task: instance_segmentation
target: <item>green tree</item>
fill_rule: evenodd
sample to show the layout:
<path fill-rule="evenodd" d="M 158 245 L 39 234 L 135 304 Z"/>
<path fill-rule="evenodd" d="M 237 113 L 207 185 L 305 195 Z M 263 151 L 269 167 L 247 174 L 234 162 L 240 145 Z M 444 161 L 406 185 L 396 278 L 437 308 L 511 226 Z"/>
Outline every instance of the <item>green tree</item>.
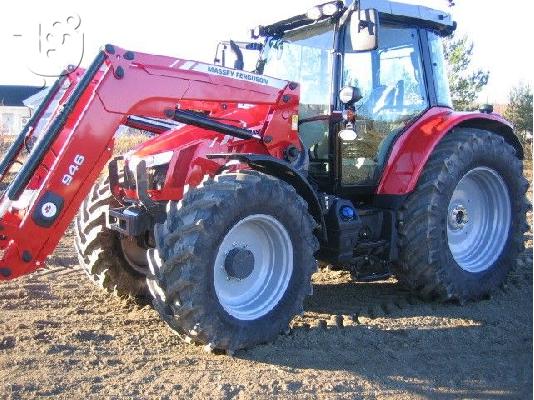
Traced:
<path fill-rule="evenodd" d="M 533 130 L 533 96 L 531 87 L 527 84 L 521 83 L 520 84 L 512 88 L 509 94 L 509 101 L 505 113 L 505 117 L 511 121 L 514 125 L 515 131 L 520 134 L 525 134 L 529 133 L 532 134 Z"/>
<path fill-rule="evenodd" d="M 452 100 L 455 110 L 473 110 L 477 108 L 475 102 L 480 92 L 488 82 L 489 76 L 489 71 L 484 71 L 480 69 L 474 70 L 470 68 L 473 52 L 474 44 L 465 36 L 458 38 L 453 36 L 444 40 L 444 53 L 447 64 L 447 70 Z"/>
<path fill-rule="evenodd" d="M 533 131 L 533 94 L 530 85 L 523 83 L 521 83 L 512 88 L 509 94 L 509 98 L 508 105 L 505 111 L 504 116 L 513 123 L 516 134 L 518 135 L 523 145 L 527 158 L 532 158 L 532 144 L 531 140 Z"/>

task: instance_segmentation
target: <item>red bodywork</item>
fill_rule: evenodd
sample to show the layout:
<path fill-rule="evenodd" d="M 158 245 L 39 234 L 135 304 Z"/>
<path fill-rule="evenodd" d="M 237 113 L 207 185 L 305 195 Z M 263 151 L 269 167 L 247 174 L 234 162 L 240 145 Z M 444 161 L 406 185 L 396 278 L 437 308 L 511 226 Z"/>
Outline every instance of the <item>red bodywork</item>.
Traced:
<path fill-rule="evenodd" d="M 395 143 L 392 149 L 378 187 L 377 194 L 404 195 L 414 190 L 420 175 L 427 161 L 435 147 L 445 134 L 458 125 L 470 122 L 476 126 L 478 122 L 482 126 L 490 124 L 497 132 L 507 128 L 511 133 L 512 125 L 498 114 L 488 114 L 472 112 L 456 112 L 448 108 L 435 107 L 429 110 L 407 129 Z"/>
<path fill-rule="evenodd" d="M 43 265 L 47 257 L 53 250 L 78 211 L 81 203 L 113 154 L 114 135 L 120 125 L 126 124 L 129 114 L 157 118 L 166 118 L 165 111 L 177 109 L 200 111 L 212 117 L 223 118 L 225 123 L 257 131 L 263 140 L 252 139 L 240 140 L 190 126 L 182 127 L 178 133 L 171 131 L 163 133 L 158 141 L 143 147 L 139 155 L 175 150 L 170 166 L 175 172 L 163 191 L 154 194 L 154 199 L 181 199 L 183 185 L 197 185 L 205 174 L 215 174 L 226 160 L 207 160 L 205 154 L 233 152 L 267 154 L 282 159 L 284 149 L 291 144 L 301 148 L 292 117 L 298 113 L 299 87 L 284 81 L 238 72 L 238 79 L 223 75 L 227 69 L 212 73 L 203 72 L 208 65 L 169 57 L 135 53 L 133 61 L 122 48 L 107 48 L 103 64 L 71 111 L 58 136 L 36 170 L 26 189 L 35 191 L 28 204 L 9 203 L 5 195 L 0 200 L 0 205 L 11 205 L 0 219 L 0 248 L 3 252 L 0 262 L 0 280 L 12 279 L 31 272 Z M 63 204 L 52 226 L 46 228 L 37 224 L 33 217 L 37 203 L 49 191 L 63 198 Z M 63 96 L 61 104 L 65 103 L 80 80 L 84 71 L 76 70 L 68 75 L 67 79 L 71 84 Z M 61 106 L 55 112 L 61 112 Z"/>

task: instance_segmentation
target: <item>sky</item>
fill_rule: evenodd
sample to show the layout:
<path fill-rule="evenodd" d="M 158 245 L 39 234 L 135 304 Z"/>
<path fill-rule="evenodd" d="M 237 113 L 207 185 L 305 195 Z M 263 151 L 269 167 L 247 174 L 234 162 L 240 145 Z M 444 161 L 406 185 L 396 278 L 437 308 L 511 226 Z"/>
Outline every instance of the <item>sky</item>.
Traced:
<path fill-rule="evenodd" d="M 156 0 L 137 2 L 94 0 L 90 2 L 78 0 L 62 1 L 35 1 L 4 2 L 0 11 L 0 84 L 45 85 L 53 81 L 51 76 L 68 64 L 88 65 L 104 43 L 111 43 L 131 50 L 201 61 L 212 62 L 217 42 L 222 39 L 249 40 L 249 29 L 260 24 L 266 24 L 304 12 L 322 0 L 283 0 L 257 1 L 249 0 L 203 1 L 176 0 L 172 1 Z M 521 81 L 532 84 L 532 73 L 534 66 L 532 47 L 532 12 L 534 7 L 529 0 L 510 0 L 503 2 L 484 0 L 456 0 L 456 6 L 449 9 L 445 0 L 403 0 L 407 2 L 447 9 L 451 11 L 458 24 L 458 35 L 466 34 L 474 43 L 473 67 L 491 71 L 489 83 L 479 98 L 480 102 L 505 103 L 510 89 Z"/>

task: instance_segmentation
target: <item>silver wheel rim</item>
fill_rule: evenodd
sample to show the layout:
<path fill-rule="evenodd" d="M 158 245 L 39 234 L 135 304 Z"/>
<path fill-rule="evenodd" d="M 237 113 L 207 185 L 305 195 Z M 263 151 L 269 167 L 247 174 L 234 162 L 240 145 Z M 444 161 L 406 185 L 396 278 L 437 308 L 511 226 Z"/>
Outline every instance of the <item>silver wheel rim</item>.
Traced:
<path fill-rule="evenodd" d="M 279 303 L 287 289 L 293 270 L 293 247 L 288 233 L 284 226 L 274 217 L 263 214 L 253 214 L 239 221 L 226 235 L 219 246 L 214 266 L 214 285 L 216 294 L 221 305 L 230 315 L 240 320 L 255 320 L 268 313 Z M 254 259 L 248 276 L 238 278 L 228 271 L 228 257 L 234 252 L 241 252 Z"/>
<path fill-rule="evenodd" d="M 506 184 L 500 175 L 494 170 L 487 167 L 477 167 L 466 173 L 456 186 L 448 207 L 447 227 L 448 245 L 456 263 L 464 270 L 472 273 L 476 273 L 484 271 L 494 264 L 504 249 L 511 223 L 511 204 Z"/>

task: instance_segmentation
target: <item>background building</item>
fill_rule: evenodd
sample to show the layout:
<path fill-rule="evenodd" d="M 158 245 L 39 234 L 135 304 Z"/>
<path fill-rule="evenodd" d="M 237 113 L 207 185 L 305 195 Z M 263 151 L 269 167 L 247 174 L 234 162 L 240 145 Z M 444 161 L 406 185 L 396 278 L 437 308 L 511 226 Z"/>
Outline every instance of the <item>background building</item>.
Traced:
<path fill-rule="evenodd" d="M 23 101 L 39 92 L 42 88 L 31 86 L 6 86 L 0 85 L 0 135 L 15 135 L 19 133 L 28 120 L 31 115 L 31 109 L 24 105 Z"/>

